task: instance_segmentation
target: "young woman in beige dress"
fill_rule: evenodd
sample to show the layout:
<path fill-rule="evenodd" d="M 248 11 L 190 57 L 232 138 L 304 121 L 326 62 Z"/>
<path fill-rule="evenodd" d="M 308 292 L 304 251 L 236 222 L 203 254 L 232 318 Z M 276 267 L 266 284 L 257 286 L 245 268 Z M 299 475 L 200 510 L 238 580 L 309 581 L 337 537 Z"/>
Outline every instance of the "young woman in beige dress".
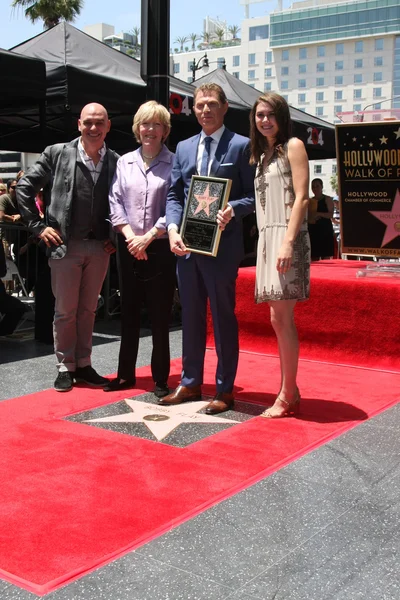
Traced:
<path fill-rule="evenodd" d="M 255 182 L 257 223 L 259 231 L 257 257 L 255 298 L 257 303 L 269 302 L 271 317 L 271 322 L 277 337 L 281 371 L 281 386 L 274 405 L 260 415 L 269 418 L 279 418 L 298 413 L 301 396 L 296 382 L 299 352 L 299 344 L 294 318 L 294 308 L 297 300 L 306 300 L 309 296 L 310 266 L 310 244 L 307 225 L 308 191 L 309 187 L 309 168 L 307 155 L 303 142 L 299 139 L 291 136 L 291 124 L 289 108 L 285 100 L 276 93 L 267 93 L 259 97 L 252 109 L 250 117 L 251 163 L 257 165 Z"/>

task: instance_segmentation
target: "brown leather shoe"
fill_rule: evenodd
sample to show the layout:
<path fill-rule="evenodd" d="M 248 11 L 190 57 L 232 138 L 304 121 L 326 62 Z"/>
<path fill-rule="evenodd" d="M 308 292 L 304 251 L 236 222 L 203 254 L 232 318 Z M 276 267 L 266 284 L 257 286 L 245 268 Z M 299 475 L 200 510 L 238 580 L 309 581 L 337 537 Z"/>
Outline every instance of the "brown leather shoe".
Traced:
<path fill-rule="evenodd" d="M 234 395 L 231 393 L 217 393 L 213 400 L 208 404 L 205 410 L 206 414 L 216 414 L 232 409 L 234 405 Z"/>
<path fill-rule="evenodd" d="M 190 401 L 201 400 L 201 385 L 190 387 L 179 385 L 175 390 L 175 391 L 159 400 L 157 404 L 164 405 L 176 405 L 181 403 Z"/>

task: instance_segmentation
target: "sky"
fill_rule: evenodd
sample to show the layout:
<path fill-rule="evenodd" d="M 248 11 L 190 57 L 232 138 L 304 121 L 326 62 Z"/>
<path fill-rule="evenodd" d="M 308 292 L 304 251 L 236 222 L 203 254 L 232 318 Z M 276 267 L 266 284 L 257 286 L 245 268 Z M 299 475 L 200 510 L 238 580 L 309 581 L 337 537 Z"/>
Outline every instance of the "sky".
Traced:
<path fill-rule="evenodd" d="M 174 43 L 177 37 L 196 33 L 200 34 L 203 30 L 203 19 L 208 16 L 227 21 L 228 25 L 240 25 L 244 17 L 244 6 L 240 4 L 240 0 L 204 0 L 194 3 L 187 0 L 170 0 L 171 13 L 170 18 L 170 46 L 174 48 Z M 132 28 L 141 24 L 140 15 L 141 0 L 83 0 L 83 9 L 79 17 L 71 24 L 82 30 L 85 26 L 103 22 L 115 26 L 115 32 L 129 32 Z M 0 48 L 8 49 L 42 32 L 43 28 L 41 21 L 34 25 L 25 17 L 23 9 L 11 9 L 11 0 L 0 0 L 0 21 L 1 25 Z M 249 17 L 261 16 L 269 13 L 277 7 L 277 0 L 267 1 L 260 1 L 249 6 Z M 283 0 L 283 6 L 288 7 L 291 3 L 287 0 Z"/>

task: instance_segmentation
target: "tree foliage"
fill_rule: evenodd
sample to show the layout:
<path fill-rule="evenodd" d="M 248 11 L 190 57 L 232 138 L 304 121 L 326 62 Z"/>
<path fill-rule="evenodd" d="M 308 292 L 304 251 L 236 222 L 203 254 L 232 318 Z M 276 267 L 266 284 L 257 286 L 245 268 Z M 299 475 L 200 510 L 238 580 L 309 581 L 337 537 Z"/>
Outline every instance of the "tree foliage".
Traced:
<path fill-rule="evenodd" d="M 27 18 L 33 23 L 39 20 L 43 20 L 44 26 L 47 29 L 55 26 L 61 21 L 73 21 L 81 12 L 83 5 L 83 0 L 13 0 L 11 4 L 13 8 L 23 8 Z"/>

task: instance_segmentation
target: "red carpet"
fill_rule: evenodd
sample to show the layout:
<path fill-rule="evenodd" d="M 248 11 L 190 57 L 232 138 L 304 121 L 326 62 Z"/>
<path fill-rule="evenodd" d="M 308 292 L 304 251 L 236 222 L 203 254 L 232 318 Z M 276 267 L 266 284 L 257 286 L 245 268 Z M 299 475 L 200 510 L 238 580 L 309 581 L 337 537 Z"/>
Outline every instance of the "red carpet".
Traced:
<path fill-rule="evenodd" d="M 400 371 L 400 321 L 398 307 L 400 303 L 400 279 L 356 278 L 356 272 L 368 263 L 357 261 L 331 260 L 311 264 L 311 295 L 308 301 L 298 303 L 295 310 L 297 324 L 301 346 L 301 357 L 322 361 L 372 367 Z M 276 338 L 269 321 L 269 308 L 266 303 L 255 305 L 254 297 L 255 267 L 240 269 L 237 284 L 237 309 L 240 337 L 240 349 L 277 355 Z M 211 332 L 208 341 L 208 346 L 214 346 Z"/>
<path fill-rule="evenodd" d="M 132 437 L 61 419 L 65 416 L 125 398 L 125 393 L 105 394 L 101 391 L 77 388 L 66 394 L 58 394 L 52 390 L 0 403 L 0 475 L 2 484 L 0 506 L 1 539 L 0 546 L 0 577 L 37 594 L 42 595 L 141 545 L 264 477 L 371 416 L 393 405 L 398 397 L 400 374 L 301 361 L 299 383 L 303 397 L 301 418 L 270 421 L 255 417 L 184 448 Z M 264 404 L 272 403 L 279 384 L 279 366 L 276 358 L 252 354 L 241 354 L 236 398 Z M 139 370 L 137 393 L 151 388 L 149 368 Z M 205 380 L 212 383 L 214 377 L 215 359 L 213 352 L 207 352 Z M 174 361 L 172 384 L 178 383 L 180 369 L 180 361 Z M 213 387 L 205 384 L 204 393 L 213 394 Z"/>

